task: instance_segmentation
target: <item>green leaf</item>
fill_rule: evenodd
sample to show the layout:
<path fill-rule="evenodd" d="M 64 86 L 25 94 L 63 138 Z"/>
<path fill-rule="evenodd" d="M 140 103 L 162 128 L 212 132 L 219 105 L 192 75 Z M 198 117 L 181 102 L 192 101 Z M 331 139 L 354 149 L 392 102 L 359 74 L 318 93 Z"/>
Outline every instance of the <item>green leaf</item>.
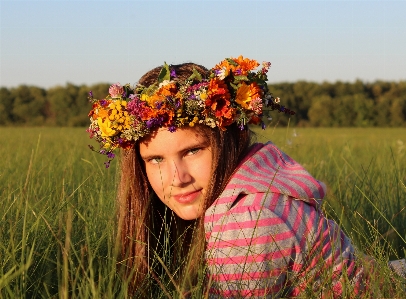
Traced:
<path fill-rule="evenodd" d="M 245 75 L 240 75 L 238 76 L 234 76 L 234 79 L 240 81 L 249 81 L 248 77 Z"/>
<path fill-rule="evenodd" d="M 200 82 L 202 81 L 202 77 L 200 73 L 194 68 L 193 67 L 193 72 L 191 76 L 187 79 L 192 80 L 194 80 L 195 79 Z"/>
<path fill-rule="evenodd" d="M 169 66 L 165 61 L 164 64 L 159 74 L 158 79 L 158 83 L 161 83 L 166 80 L 170 80 L 170 73 Z"/>
<path fill-rule="evenodd" d="M 237 90 L 238 88 L 238 86 L 230 82 L 230 86 L 234 89 Z"/>
<path fill-rule="evenodd" d="M 238 63 L 237 63 L 233 60 L 229 58 L 226 59 L 228 63 L 234 66 L 238 66 Z"/>
<path fill-rule="evenodd" d="M 145 94 L 149 96 L 151 96 L 156 90 L 158 86 L 155 82 L 154 84 L 151 85 L 147 88 L 143 89 L 143 92 L 142 90 L 141 94 Z"/>

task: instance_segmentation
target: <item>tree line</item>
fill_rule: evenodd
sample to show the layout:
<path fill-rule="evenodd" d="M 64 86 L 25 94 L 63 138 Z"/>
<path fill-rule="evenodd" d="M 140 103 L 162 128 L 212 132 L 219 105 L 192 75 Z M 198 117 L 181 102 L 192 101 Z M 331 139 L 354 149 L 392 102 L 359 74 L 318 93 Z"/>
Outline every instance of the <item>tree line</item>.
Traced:
<path fill-rule="evenodd" d="M 268 85 L 274 96 L 281 99 L 279 104 L 295 112 L 293 116 L 275 111 L 264 111 L 265 115 L 282 126 L 289 124 L 298 126 L 329 127 L 406 127 L 406 81 L 393 82 L 379 81 L 368 83 L 358 80 L 352 83 L 338 81 L 334 83 L 325 82 L 321 83 L 302 81 L 291 83 L 281 83 Z M 88 94 L 91 89 L 95 98 L 101 98 L 107 95 L 110 84 L 106 83 L 95 84 L 91 86 L 83 85 L 78 86 L 69 83 L 64 86 L 58 86 L 47 89 L 33 86 L 21 85 L 14 88 L 0 87 L 0 126 L 87 126 L 89 122 L 88 113 L 91 109 L 91 105 L 88 100 Z"/>

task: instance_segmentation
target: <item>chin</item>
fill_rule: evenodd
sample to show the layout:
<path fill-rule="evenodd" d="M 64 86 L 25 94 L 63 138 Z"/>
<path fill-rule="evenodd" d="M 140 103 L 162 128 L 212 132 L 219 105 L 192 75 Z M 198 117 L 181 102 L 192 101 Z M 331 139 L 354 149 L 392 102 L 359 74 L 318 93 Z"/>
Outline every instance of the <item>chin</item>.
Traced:
<path fill-rule="evenodd" d="M 201 216 L 203 215 L 203 211 L 181 211 L 179 212 L 175 211 L 175 212 L 181 219 L 186 220 L 195 220 Z"/>

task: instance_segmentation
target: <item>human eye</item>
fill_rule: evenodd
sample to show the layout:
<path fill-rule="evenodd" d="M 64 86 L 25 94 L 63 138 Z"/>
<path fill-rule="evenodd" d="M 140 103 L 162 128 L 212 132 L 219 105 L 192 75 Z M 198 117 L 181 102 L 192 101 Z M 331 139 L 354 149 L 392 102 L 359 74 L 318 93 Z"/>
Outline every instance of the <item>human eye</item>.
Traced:
<path fill-rule="evenodd" d="M 192 148 L 187 151 L 186 155 L 194 155 L 201 151 L 203 149 L 198 147 L 196 148 Z"/>
<path fill-rule="evenodd" d="M 154 164 L 158 164 L 162 162 L 163 160 L 163 158 L 161 157 L 150 157 L 152 158 L 148 158 L 147 161 L 149 163 Z"/>

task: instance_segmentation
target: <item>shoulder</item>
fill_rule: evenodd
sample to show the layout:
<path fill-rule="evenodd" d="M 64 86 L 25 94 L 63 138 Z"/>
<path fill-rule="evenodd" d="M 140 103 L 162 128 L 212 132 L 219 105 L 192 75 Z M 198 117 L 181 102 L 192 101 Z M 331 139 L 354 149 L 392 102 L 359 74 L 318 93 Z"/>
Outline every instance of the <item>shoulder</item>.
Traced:
<path fill-rule="evenodd" d="M 326 193 L 326 188 L 324 184 L 313 177 L 305 168 L 283 152 L 272 143 L 271 142 L 256 148 L 256 151 L 251 151 L 249 154 L 237 168 L 226 187 L 222 195 L 229 196 L 229 194 L 243 193 L 247 194 L 254 193 L 265 193 L 269 192 L 282 194 L 291 196 L 295 198 L 311 202 L 309 199 L 322 199 Z"/>
<path fill-rule="evenodd" d="M 318 210 L 313 206 L 302 201 L 296 200 L 289 196 L 276 193 L 262 193 L 240 194 L 234 202 L 230 209 L 224 213 L 219 213 L 216 218 L 206 214 L 205 222 L 206 238 L 209 243 L 214 242 L 224 242 L 231 246 L 239 246 L 245 242 L 252 242 L 253 238 L 261 238 L 266 242 L 271 242 L 283 235 L 283 239 L 290 244 L 297 242 L 310 231 L 316 230 L 317 224 L 317 220 L 320 216 Z"/>

